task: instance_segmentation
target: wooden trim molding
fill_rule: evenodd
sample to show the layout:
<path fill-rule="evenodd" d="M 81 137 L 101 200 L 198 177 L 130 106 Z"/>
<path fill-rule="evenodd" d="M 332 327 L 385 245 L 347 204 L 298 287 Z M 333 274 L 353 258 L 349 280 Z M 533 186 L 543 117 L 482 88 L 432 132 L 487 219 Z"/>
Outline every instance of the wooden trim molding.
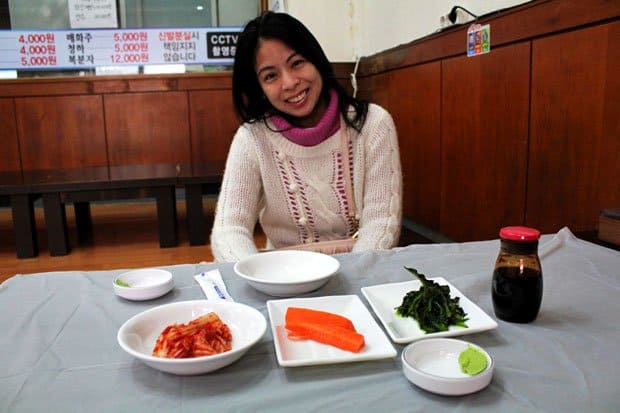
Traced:
<path fill-rule="evenodd" d="M 137 75 L 66 77 L 33 78 L 13 79 L 0 80 L 0 97 L 55 96 L 119 93 L 180 91 L 203 90 L 230 90 L 232 86 L 232 72 L 228 71 L 215 72 L 156 75 Z M 353 63 L 332 63 L 337 80 L 347 81 L 353 69 Z"/>

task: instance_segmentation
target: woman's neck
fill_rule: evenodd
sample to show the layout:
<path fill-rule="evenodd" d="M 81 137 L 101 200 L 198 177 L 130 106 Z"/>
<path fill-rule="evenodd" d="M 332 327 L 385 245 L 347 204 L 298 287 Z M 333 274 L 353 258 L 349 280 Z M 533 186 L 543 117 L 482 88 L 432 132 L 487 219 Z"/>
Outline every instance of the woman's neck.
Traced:
<path fill-rule="evenodd" d="M 279 115 L 273 115 L 269 118 L 278 131 L 280 131 L 285 138 L 297 144 L 304 146 L 315 146 L 334 134 L 339 130 L 340 126 L 339 117 L 338 96 L 336 91 L 332 89 L 330 92 L 330 100 L 324 113 L 315 126 L 307 128 L 296 127 Z"/>

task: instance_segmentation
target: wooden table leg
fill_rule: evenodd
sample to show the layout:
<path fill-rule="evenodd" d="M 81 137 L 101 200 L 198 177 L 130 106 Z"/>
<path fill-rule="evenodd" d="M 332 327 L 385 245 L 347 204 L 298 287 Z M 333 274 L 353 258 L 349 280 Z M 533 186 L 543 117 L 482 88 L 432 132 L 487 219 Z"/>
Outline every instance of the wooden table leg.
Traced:
<path fill-rule="evenodd" d="M 77 232 L 78 240 L 80 243 L 92 241 L 92 220 L 90 206 L 90 202 L 73 202 L 75 215 Z"/>
<path fill-rule="evenodd" d="M 59 193 L 44 193 L 43 198 L 44 212 L 47 230 L 49 249 L 51 256 L 60 256 L 67 255 L 70 250 L 68 237 L 65 207 L 61 200 Z"/>
<path fill-rule="evenodd" d="M 15 194 L 10 196 L 12 212 L 13 224 L 15 232 L 16 248 L 16 254 L 18 258 L 30 258 L 38 256 L 38 247 L 36 225 L 34 213 L 33 200 L 31 194 Z"/>
<path fill-rule="evenodd" d="M 190 245 L 202 245 L 206 244 L 206 227 L 202 202 L 202 184 L 185 184 L 186 208 L 186 220 L 189 242 Z"/>
<path fill-rule="evenodd" d="M 154 188 L 154 191 L 156 195 L 157 205 L 158 225 L 159 229 L 160 247 L 163 248 L 174 247 L 178 245 L 178 236 L 175 188 L 174 186 L 166 186 Z"/>

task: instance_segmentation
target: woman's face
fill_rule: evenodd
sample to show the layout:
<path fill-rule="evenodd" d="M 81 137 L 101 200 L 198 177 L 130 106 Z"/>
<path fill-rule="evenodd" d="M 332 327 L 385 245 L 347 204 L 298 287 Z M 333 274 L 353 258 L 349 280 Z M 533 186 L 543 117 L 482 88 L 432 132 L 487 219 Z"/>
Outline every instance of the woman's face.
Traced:
<path fill-rule="evenodd" d="M 323 81 L 319 72 L 311 62 L 279 40 L 267 39 L 260 39 L 256 55 L 255 68 L 259 83 L 265 95 L 273 107 L 286 114 L 296 118 L 296 125 L 302 127 L 312 127 L 318 123 L 325 111 L 327 106 L 321 97 L 321 93 L 323 86 Z"/>

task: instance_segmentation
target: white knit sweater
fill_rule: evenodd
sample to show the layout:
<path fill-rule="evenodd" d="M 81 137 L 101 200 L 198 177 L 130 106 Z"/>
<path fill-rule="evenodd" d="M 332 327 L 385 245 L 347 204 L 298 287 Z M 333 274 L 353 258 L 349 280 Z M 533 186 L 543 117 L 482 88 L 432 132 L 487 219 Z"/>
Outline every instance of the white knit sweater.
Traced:
<path fill-rule="evenodd" d="M 280 247 L 309 242 L 344 238 L 352 234 L 355 224 L 347 215 L 348 204 L 344 192 L 343 160 L 340 139 L 341 130 L 316 146 L 306 147 L 293 143 L 277 132 L 271 131 L 261 122 L 239 126 L 230 148 L 221 189 L 217 204 L 211 239 L 212 250 L 216 261 L 237 261 L 258 251 L 252 239 L 255 226 L 258 220 L 269 241 L 270 246 Z M 396 130 L 390 114 L 379 106 L 370 103 L 366 121 L 360 134 L 348 126 L 349 146 L 353 178 L 353 189 L 359 220 L 359 236 L 353 252 L 375 249 L 386 249 L 396 246 L 399 237 L 402 211 L 402 178 Z"/>

